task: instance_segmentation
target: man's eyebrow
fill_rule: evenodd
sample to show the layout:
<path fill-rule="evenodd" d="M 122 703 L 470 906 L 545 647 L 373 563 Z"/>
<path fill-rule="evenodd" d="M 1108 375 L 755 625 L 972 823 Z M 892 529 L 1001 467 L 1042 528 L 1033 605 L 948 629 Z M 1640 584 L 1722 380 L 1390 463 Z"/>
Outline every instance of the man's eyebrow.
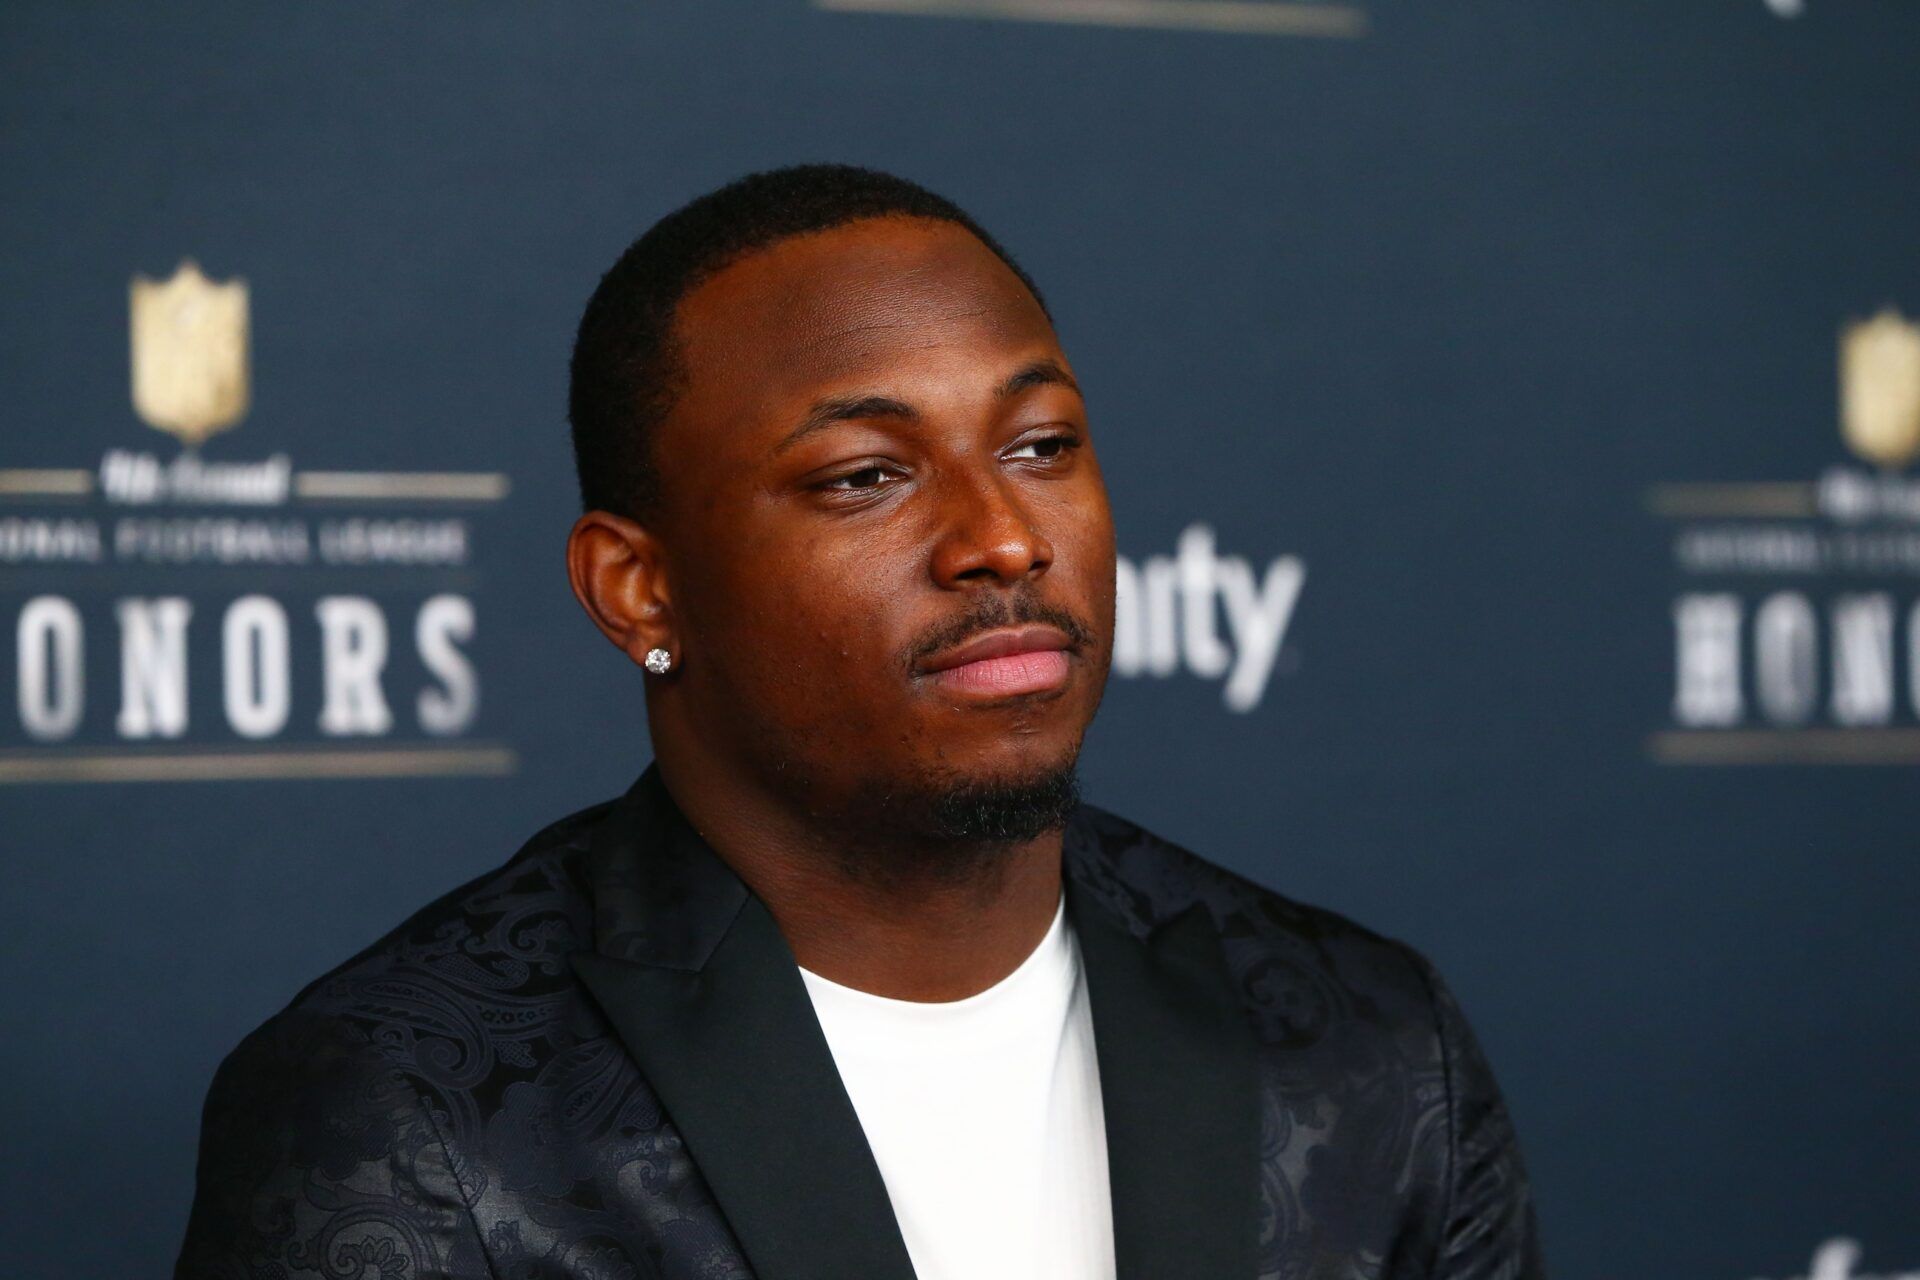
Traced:
<path fill-rule="evenodd" d="M 913 420 L 919 418 L 917 413 L 909 404 L 882 395 L 852 395 L 824 399 L 815 403 L 797 426 L 775 445 L 773 452 L 779 454 L 808 436 L 838 422 L 887 417 Z"/>
<path fill-rule="evenodd" d="M 910 404 L 887 396 L 875 394 L 854 394 L 820 400 L 811 407 L 800 423 L 774 446 L 773 453 L 777 455 L 826 427 L 842 422 L 878 418 L 896 418 L 913 422 L 920 416 Z M 1027 364 L 1004 380 L 995 390 L 996 399 L 1004 399 L 1030 388 L 1052 385 L 1063 386 L 1079 393 L 1078 383 L 1057 361 L 1043 356 Z"/>
<path fill-rule="evenodd" d="M 1059 363 L 1049 357 L 1042 357 L 1031 362 L 1017 371 L 1002 383 L 996 392 L 997 397 L 1004 398 L 1034 387 L 1050 385 L 1064 386 L 1078 394 L 1080 390 L 1076 381 Z"/>

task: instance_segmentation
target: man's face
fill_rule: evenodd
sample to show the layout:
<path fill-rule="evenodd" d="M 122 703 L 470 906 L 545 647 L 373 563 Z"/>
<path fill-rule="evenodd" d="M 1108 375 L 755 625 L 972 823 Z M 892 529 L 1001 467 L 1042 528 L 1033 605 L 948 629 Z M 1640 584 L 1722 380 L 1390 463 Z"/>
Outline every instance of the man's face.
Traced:
<path fill-rule="evenodd" d="M 906 806 L 943 792 L 1026 786 L 1069 770 L 1100 699 L 1110 659 L 1115 565 L 1112 521 L 1081 398 L 1050 323 L 1030 293 L 997 257 L 961 226 L 927 220 L 884 217 L 782 241 L 728 266 L 684 297 L 675 320 L 685 387 L 654 442 L 665 495 L 656 525 L 666 551 L 679 666 L 671 711 L 683 729 L 817 815 L 858 819 L 864 806 Z M 872 814 L 886 826 L 902 815 Z"/>

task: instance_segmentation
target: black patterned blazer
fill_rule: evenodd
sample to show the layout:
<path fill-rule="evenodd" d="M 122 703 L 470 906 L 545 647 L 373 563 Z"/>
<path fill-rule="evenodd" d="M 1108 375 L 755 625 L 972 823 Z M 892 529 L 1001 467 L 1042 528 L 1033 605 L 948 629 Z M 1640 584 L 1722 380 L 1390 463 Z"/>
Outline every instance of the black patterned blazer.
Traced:
<path fill-rule="evenodd" d="M 650 768 L 625 796 L 547 827 L 502 867 L 447 895 L 311 986 L 244 1040 L 219 1067 L 205 1105 L 195 1196 L 177 1277 L 350 1278 L 909 1280 L 913 1273 L 885 1189 L 789 951 L 766 909 L 692 829 Z M 1118 818 L 1083 806 L 1065 838 L 1067 908 L 1084 955 L 1105 1113 L 1119 1280 L 1491 1280 L 1543 1276 L 1528 1189 L 1507 1113 L 1470 1031 L 1433 970 L 1409 948 L 1260 888 Z"/>

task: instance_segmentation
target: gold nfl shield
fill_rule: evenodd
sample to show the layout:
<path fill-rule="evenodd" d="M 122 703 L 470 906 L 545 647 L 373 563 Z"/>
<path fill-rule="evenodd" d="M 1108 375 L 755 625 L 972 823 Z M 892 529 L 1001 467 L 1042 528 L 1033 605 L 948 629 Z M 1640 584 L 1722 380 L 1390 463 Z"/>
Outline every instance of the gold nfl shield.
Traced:
<path fill-rule="evenodd" d="M 171 278 L 162 282 L 135 275 L 130 286 L 130 323 L 133 406 L 141 418 L 151 426 L 177 436 L 190 447 L 239 422 L 249 408 L 249 308 L 246 281 L 212 282 L 191 259 L 183 261 Z"/>
<path fill-rule="evenodd" d="M 1901 467 L 1920 452 L 1920 327 L 1889 307 L 1869 320 L 1844 327 L 1840 347 L 1841 401 L 1843 433 L 1847 445 L 1860 456 L 1885 468 Z"/>

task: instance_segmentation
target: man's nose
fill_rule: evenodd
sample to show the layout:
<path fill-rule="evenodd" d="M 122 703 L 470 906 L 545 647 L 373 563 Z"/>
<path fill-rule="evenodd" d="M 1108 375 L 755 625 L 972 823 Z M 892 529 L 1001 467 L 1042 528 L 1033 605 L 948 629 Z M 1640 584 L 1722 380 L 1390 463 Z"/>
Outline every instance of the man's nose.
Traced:
<path fill-rule="evenodd" d="M 1053 550 L 1005 476 L 961 477 L 946 485 L 941 500 L 941 534 L 933 553 L 932 573 L 938 586 L 959 590 L 974 582 L 990 579 L 1009 585 L 1044 571 L 1053 559 Z"/>

